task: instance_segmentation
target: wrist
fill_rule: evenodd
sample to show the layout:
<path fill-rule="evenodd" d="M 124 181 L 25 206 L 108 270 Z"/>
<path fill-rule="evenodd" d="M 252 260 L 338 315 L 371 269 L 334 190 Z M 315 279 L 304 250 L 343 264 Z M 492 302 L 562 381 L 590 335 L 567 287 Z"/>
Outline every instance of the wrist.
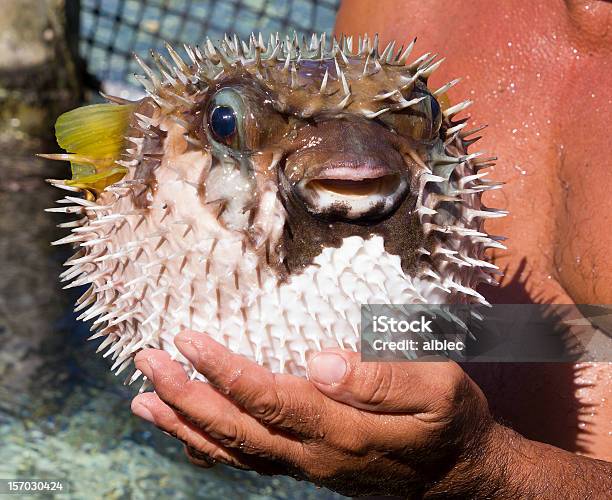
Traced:
<path fill-rule="evenodd" d="M 495 422 L 489 422 L 476 439 L 472 439 L 459 456 L 455 464 L 441 481 L 428 490 L 426 498 L 510 498 L 516 498 L 520 491 L 521 480 L 516 475 L 515 465 L 517 461 L 516 455 L 524 453 L 518 450 L 529 448 L 529 441 L 513 431 Z"/>
<path fill-rule="evenodd" d="M 494 422 L 480 438 L 480 445 L 465 453 L 444 479 L 428 491 L 426 498 L 493 498 L 500 500 L 520 498 L 604 498 L 612 488 L 612 463 L 580 456 L 544 443 L 529 440 L 514 431 Z"/>

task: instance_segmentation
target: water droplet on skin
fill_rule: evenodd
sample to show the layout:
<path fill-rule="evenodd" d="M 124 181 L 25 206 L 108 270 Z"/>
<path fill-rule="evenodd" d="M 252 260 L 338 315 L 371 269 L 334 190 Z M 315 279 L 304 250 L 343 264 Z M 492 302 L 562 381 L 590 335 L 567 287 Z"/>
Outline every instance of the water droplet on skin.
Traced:
<path fill-rule="evenodd" d="M 519 165 L 514 165 L 514 167 L 513 168 L 518 171 L 521 175 L 526 175 L 527 173 L 527 171 L 520 167 L 522 166 Z"/>

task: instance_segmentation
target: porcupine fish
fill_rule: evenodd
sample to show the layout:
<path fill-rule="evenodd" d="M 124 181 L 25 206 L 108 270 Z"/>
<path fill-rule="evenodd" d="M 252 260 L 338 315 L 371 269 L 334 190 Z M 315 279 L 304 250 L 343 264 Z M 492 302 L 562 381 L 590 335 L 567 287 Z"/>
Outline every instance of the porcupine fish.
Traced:
<path fill-rule="evenodd" d="M 45 156 L 72 162 L 72 179 L 49 181 L 71 192 L 53 211 L 79 215 L 77 220 L 60 225 L 71 229 L 70 235 L 54 243 L 72 244 L 78 249 L 62 278 L 73 286 L 90 285 L 75 307 L 84 321 L 94 319 L 94 338 L 105 337 L 99 348 L 114 360 L 112 367 L 118 374 L 130 366 L 133 354 L 146 347 L 162 348 L 179 360 L 194 379 L 201 377 L 174 347 L 173 338 L 184 328 L 201 331 L 272 370 L 304 375 L 307 353 L 329 347 L 358 348 L 361 303 L 486 303 L 475 287 L 482 282 L 493 283 L 498 269 L 485 258 L 487 248 L 504 246 L 483 230 L 483 220 L 505 214 L 481 205 L 481 192 L 501 187 L 480 171 L 495 160 L 467 151 L 473 131 L 465 132 L 466 119 L 453 120 L 471 101 L 450 105 L 446 93 L 457 79 L 432 92 L 426 82 L 442 61 L 429 54 L 410 60 L 415 41 L 397 50 L 393 42 L 380 51 L 378 37 L 326 39 L 325 34 L 306 39 L 252 36 L 246 42 L 235 37 L 197 47 L 185 46 L 185 60 L 168 45 L 169 59 L 153 52 L 156 71 L 137 58 L 146 75 L 139 77 L 148 95 L 136 103 L 106 96 L 108 103 L 82 107 L 62 115 L 56 123 L 57 140 L 68 154 Z M 142 375 L 137 371 L 126 378 L 130 383 Z"/>

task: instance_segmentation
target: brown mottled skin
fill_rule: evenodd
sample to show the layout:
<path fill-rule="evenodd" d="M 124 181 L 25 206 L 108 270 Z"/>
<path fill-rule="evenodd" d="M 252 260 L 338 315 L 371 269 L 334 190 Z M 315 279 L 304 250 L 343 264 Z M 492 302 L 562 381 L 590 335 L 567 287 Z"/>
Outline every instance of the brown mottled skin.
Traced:
<path fill-rule="evenodd" d="M 309 381 L 273 374 L 228 351 L 205 335 L 186 331 L 176 338 L 176 346 L 213 385 L 188 382 L 185 372 L 163 352 L 145 349 L 136 356 L 136 365 L 152 380 L 157 392 L 136 397 L 132 411 L 182 440 L 193 463 L 207 468 L 216 461 L 265 473 L 282 473 L 310 480 L 349 495 L 383 494 L 414 498 L 607 498 L 612 488 L 612 419 L 612 368 L 611 364 L 486 366 L 467 374 L 454 363 L 360 363 L 357 355 L 343 351 L 319 353 L 309 361 Z M 509 251 L 494 256 L 507 273 L 503 288 L 484 292 L 496 302 L 612 303 L 610 252 L 612 233 L 610 227 L 612 174 L 607 137 L 612 106 L 612 6 L 609 2 L 512 0 L 495 3 L 483 0 L 447 1 L 344 0 L 335 30 L 349 34 L 380 32 L 383 41 L 418 36 L 421 48 L 449 56 L 434 81 L 441 84 L 456 76 L 465 76 L 463 83 L 449 94 L 453 103 L 473 93 L 475 122 L 491 124 L 478 148 L 496 153 L 501 159 L 492 176 L 507 181 L 505 189 L 490 196 L 489 205 L 511 210 L 512 216 L 489 225 L 489 231 L 508 236 Z"/>

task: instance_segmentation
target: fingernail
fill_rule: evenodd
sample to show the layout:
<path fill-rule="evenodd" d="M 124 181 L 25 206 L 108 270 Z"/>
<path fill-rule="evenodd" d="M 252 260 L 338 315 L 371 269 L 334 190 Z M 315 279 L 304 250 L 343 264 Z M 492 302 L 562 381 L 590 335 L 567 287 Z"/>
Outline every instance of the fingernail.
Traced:
<path fill-rule="evenodd" d="M 175 338 L 175 344 L 179 350 L 187 359 L 193 363 L 197 362 L 199 359 L 199 352 L 197 348 L 193 344 L 190 340 L 184 340 L 180 338 Z"/>
<path fill-rule="evenodd" d="M 346 362 L 340 354 L 323 352 L 315 355 L 310 361 L 308 366 L 309 378 L 315 382 L 322 384 L 331 385 L 338 383 L 344 378 L 347 368 Z"/>
<path fill-rule="evenodd" d="M 155 423 L 154 417 L 151 411 L 143 404 L 139 402 L 135 402 L 132 406 L 132 412 L 137 416 L 151 423 Z"/>

